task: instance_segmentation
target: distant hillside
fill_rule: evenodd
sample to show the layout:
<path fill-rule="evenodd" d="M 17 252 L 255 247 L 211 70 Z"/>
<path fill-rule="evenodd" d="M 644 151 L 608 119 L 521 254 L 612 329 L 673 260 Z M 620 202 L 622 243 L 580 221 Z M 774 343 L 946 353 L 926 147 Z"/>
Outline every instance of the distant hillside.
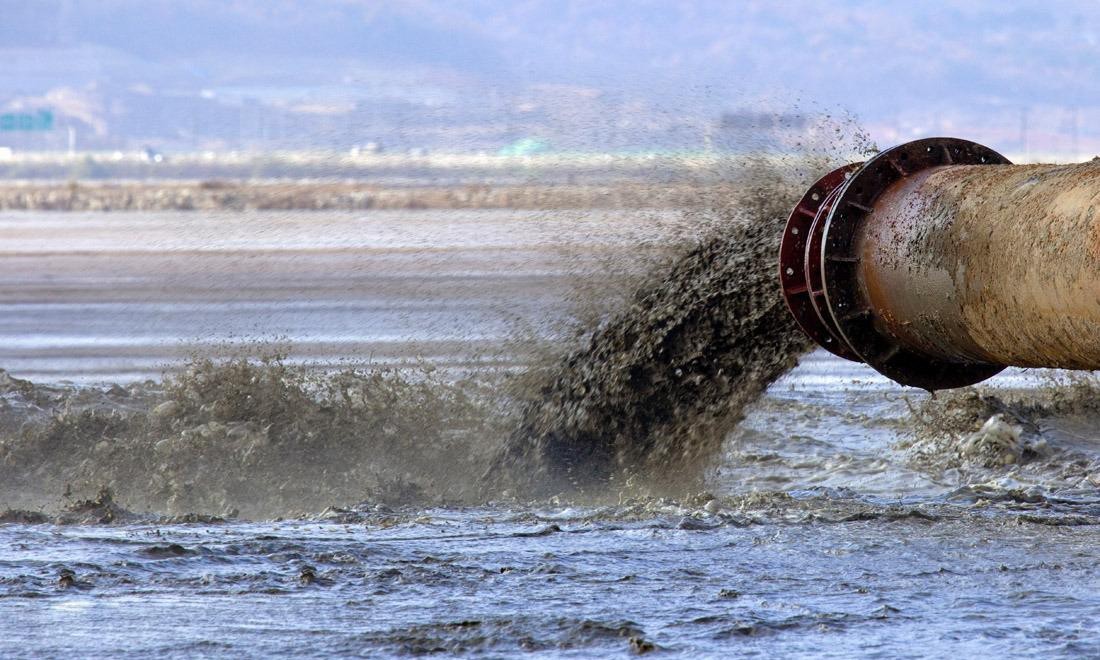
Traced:
<path fill-rule="evenodd" d="M 627 133 L 641 134 L 659 124 L 660 144 L 678 131 L 697 139 L 721 111 L 743 106 L 846 108 L 879 130 L 905 135 L 960 125 L 988 131 L 998 141 L 1030 139 L 1036 145 L 1069 134 L 1071 121 L 1085 142 L 1100 116 L 1100 6 L 1093 3 L 1050 2 L 1024 5 L 983 0 L 952 0 L 924 3 L 858 0 L 839 4 L 812 2 L 672 2 L 652 0 L 526 0 L 522 2 L 415 0 L 403 2 L 293 0 L 193 0 L 186 2 L 40 0 L 5 4 L 0 30 L 0 54 L 10 65 L 0 85 L 0 104 L 39 97 L 64 86 L 104 104 L 101 118 L 110 134 L 182 144 L 279 142 L 280 123 L 297 126 L 296 112 L 323 116 L 321 134 L 346 133 L 347 122 L 378 127 L 331 139 L 336 147 L 358 138 L 410 145 L 474 144 L 483 149 L 541 132 L 571 145 L 624 142 Z M 240 113 L 246 101 L 268 108 L 262 123 Z M 210 121 L 237 126 L 206 134 Z M 125 127 L 125 118 L 143 125 L 140 130 Z"/>

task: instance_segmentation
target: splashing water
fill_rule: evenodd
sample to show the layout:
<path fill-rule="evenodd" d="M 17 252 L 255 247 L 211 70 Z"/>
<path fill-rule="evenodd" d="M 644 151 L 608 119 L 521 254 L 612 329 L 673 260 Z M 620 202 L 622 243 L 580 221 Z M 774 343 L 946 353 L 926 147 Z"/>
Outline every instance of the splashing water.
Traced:
<path fill-rule="evenodd" d="M 518 486 L 548 492 L 577 488 L 583 490 L 627 481 L 634 474 L 645 473 L 667 487 L 699 474 L 697 468 L 710 457 L 727 429 L 737 422 L 741 409 L 790 368 L 809 345 L 793 325 L 776 289 L 772 261 L 781 227 L 779 209 L 788 198 L 776 197 L 777 209 L 752 217 L 731 218 L 730 226 L 707 238 L 676 261 L 665 278 L 639 291 L 626 309 L 597 331 L 589 343 L 549 370 L 547 382 L 523 410 L 521 423 L 499 465 Z"/>
<path fill-rule="evenodd" d="M 564 491 L 589 495 L 635 490 L 647 494 L 683 495 L 697 490 L 726 433 L 743 418 L 743 411 L 773 382 L 794 367 L 811 344 L 796 327 L 779 294 L 774 263 L 787 215 L 807 185 L 806 170 L 757 160 L 722 198 L 708 200 L 695 212 L 707 229 L 700 239 L 637 289 L 624 308 L 599 327 L 588 342 L 543 371 L 542 381 L 524 404 L 519 426 L 485 478 L 489 488 L 507 488 L 546 495 Z M 803 165 L 831 160 L 804 156 Z M 862 138 L 855 141 L 865 151 L 870 149 Z"/>
<path fill-rule="evenodd" d="M 9 378 L 5 384 L 8 428 L 0 442 L 0 503 L 43 509 L 61 492 L 90 497 L 105 485 L 130 507 L 180 514 L 193 511 L 254 517 L 294 514 L 362 500 L 424 504 L 472 503 L 507 495 L 529 499 L 564 493 L 596 498 L 635 486 L 638 494 L 681 494 L 698 490 L 727 432 L 742 418 L 745 407 L 795 364 L 808 345 L 783 306 L 775 278 L 775 257 L 785 216 L 805 186 L 824 170 L 870 148 L 861 133 L 850 124 L 825 132 L 827 147 L 799 146 L 791 156 L 742 159 L 733 171 L 707 173 L 697 206 L 683 212 L 696 227 L 668 257 L 637 278 L 623 305 L 600 297 L 597 286 L 581 297 L 600 310 L 580 341 L 505 383 L 499 373 L 482 373 L 456 380 L 432 372 L 370 369 L 323 376 L 273 360 L 196 360 L 189 369 L 162 382 L 104 389 L 39 387 Z"/>

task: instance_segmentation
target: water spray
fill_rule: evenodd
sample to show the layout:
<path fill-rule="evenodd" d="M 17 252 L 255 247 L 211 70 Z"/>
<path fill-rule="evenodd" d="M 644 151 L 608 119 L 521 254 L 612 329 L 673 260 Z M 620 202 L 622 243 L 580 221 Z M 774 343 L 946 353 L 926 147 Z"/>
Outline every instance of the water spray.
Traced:
<path fill-rule="evenodd" d="M 864 162 L 840 167 L 818 180 L 795 207 L 786 225 L 780 252 L 780 281 L 787 304 L 801 328 L 819 345 L 842 358 L 865 363 L 897 383 L 933 390 L 967 386 L 994 376 L 1008 366 L 1100 370 L 1100 167 L 1096 162 L 1073 165 L 1014 165 L 997 152 L 976 143 L 952 138 L 927 138 L 891 148 Z"/>

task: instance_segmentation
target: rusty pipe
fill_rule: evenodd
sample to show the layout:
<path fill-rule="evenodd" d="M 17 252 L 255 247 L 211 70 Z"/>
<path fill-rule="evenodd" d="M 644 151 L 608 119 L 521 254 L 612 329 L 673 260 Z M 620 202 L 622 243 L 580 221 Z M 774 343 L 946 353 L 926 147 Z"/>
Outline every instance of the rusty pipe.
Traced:
<path fill-rule="evenodd" d="M 1100 370 L 1100 179 L 1100 162 L 1075 165 L 1012 165 L 1002 155 L 975 143 L 949 138 L 929 138 L 894 147 L 865 162 L 838 169 L 817 182 L 795 208 L 785 230 L 780 255 L 780 278 L 785 298 L 799 325 L 818 343 L 842 357 L 866 363 L 897 382 L 933 390 L 969 385 L 993 376 L 1007 366 Z"/>

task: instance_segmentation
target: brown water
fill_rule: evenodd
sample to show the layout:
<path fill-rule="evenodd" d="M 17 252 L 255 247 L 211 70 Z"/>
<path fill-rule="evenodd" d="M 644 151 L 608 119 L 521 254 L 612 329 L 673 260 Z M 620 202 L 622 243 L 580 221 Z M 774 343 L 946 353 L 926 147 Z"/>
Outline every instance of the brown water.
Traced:
<path fill-rule="evenodd" d="M 1010 372 L 984 390 L 939 397 L 902 393 L 867 369 L 815 352 L 744 411 L 746 416 L 725 441 L 704 493 L 677 499 L 645 497 L 585 506 L 559 500 L 446 506 L 396 503 L 400 488 L 381 491 L 357 506 L 331 508 L 295 520 L 262 522 L 141 510 L 123 497 L 71 496 L 52 514 L 6 512 L 0 527 L 0 656 L 257 657 L 279 653 L 315 657 L 445 653 L 495 657 L 527 653 L 550 657 L 625 655 L 651 649 L 678 656 L 931 657 L 960 653 L 1021 657 L 1082 657 L 1100 653 L 1094 622 L 1100 613 L 1095 566 L 1100 559 L 1100 440 L 1095 382 L 1052 385 L 1032 375 Z M 1021 448 L 1009 463 L 987 460 L 1005 429 L 981 430 L 990 415 L 1009 413 L 1020 414 L 1005 422 Z M 211 463 L 240 457 L 227 449 L 214 452 Z M 7 392 L 3 398 L 16 407 L 24 395 Z M 121 397 L 102 389 L 94 397 Z"/>
<path fill-rule="evenodd" d="M 1100 383 L 1059 374 L 1008 370 L 982 388 L 930 396 L 901 389 L 862 366 L 813 351 L 780 377 L 803 348 L 766 285 L 775 213 L 757 214 L 743 190 L 739 210 L 725 215 L 706 203 L 679 226 L 645 213 L 587 225 L 582 217 L 468 214 L 433 221 L 422 214 L 243 216 L 229 229 L 225 217 L 0 215 L 0 225 L 23 232 L 0 275 L 0 330 L 13 370 L 0 378 L 0 655 L 7 657 L 359 656 L 434 653 L 584 657 L 658 651 L 683 656 L 904 657 L 958 654 L 1070 657 L 1100 654 L 1096 565 L 1100 557 Z M 571 294 L 582 308 L 596 304 L 574 343 L 561 330 Z M 438 352 L 411 365 L 399 337 L 430 341 Z M 365 346 L 399 347 L 377 362 L 347 360 Z M 132 383 L 113 375 L 155 372 L 155 360 L 169 361 L 166 377 Z M 265 337 L 286 330 L 285 356 L 245 360 L 275 348 Z M 162 252 L 126 249 L 142 242 L 142 230 L 167 242 Z M 667 237 L 673 249 L 631 252 L 640 227 L 649 247 Z M 535 303 L 501 308 L 490 300 L 513 292 Z M 607 269 L 628 259 L 666 269 Z M 299 250 L 309 236 L 325 250 Z"/>
<path fill-rule="evenodd" d="M 741 418 L 745 407 L 758 398 L 765 388 L 792 368 L 810 345 L 795 326 L 777 290 L 774 261 L 785 216 L 800 193 L 783 177 L 760 171 L 746 188 L 733 191 L 720 207 L 697 211 L 708 214 L 709 233 L 673 258 L 633 292 L 623 309 L 602 323 L 588 341 L 539 373 L 542 380 L 529 390 L 517 429 L 486 479 L 509 484 L 514 491 L 544 493 L 585 491 L 596 495 L 637 486 L 638 492 L 681 494 L 700 489 L 702 470 L 712 462 L 725 435 Z"/>

